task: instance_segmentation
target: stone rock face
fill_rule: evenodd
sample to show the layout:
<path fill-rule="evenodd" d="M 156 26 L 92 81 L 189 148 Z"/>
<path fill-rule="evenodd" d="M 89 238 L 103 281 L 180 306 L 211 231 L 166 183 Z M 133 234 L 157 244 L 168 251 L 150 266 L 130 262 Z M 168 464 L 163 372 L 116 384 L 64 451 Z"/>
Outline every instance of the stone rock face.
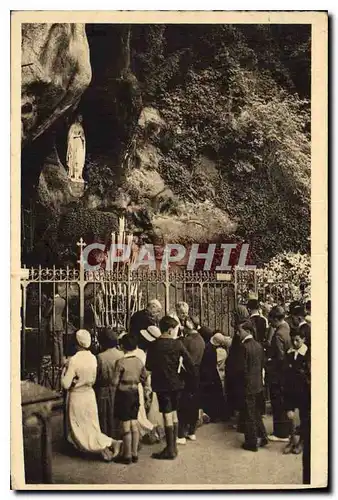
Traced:
<path fill-rule="evenodd" d="M 91 69 L 88 44 L 84 24 L 59 23 L 55 24 L 39 23 L 28 23 L 22 25 L 22 58 L 21 62 L 22 72 L 22 140 L 23 144 L 38 137 L 58 118 L 66 111 L 78 103 L 80 97 L 91 81 Z"/>

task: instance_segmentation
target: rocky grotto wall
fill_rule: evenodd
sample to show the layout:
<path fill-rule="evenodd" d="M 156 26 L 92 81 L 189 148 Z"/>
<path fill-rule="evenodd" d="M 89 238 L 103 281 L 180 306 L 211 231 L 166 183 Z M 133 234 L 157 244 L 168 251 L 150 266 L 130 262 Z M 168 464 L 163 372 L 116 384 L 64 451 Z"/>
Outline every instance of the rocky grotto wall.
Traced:
<path fill-rule="evenodd" d="M 147 39 L 147 28 L 118 25 L 26 24 L 22 32 L 22 262 L 28 265 L 61 265 L 76 263 L 76 242 L 82 236 L 88 244 L 93 241 L 107 241 L 111 231 L 116 231 L 120 214 L 126 216 L 128 227 L 141 241 L 183 243 L 240 240 L 259 238 L 263 250 L 266 246 L 266 229 L 254 234 L 241 226 L 241 217 L 260 219 L 264 203 L 260 193 L 274 201 L 278 195 L 263 183 L 272 175 L 258 166 L 259 176 L 251 183 L 252 169 L 234 177 L 225 153 L 220 161 L 205 148 L 194 155 L 194 161 L 189 156 L 189 129 L 196 136 L 194 125 L 175 122 L 178 95 L 182 106 L 189 105 L 193 113 L 194 107 L 188 100 L 189 88 L 174 80 L 188 79 L 189 54 L 176 47 L 180 39 L 167 33 L 167 50 L 178 50 L 178 75 L 167 78 L 166 101 L 161 96 L 150 99 L 148 89 L 152 79 L 152 68 L 144 75 L 137 65 L 137 59 L 144 56 L 143 42 Z M 67 132 L 77 112 L 82 113 L 86 142 L 86 159 L 83 176 L 86 182 L 84 193 L 74 191 L 66 169 Z M 187 164 L 175 162 L 175 154 L 168 160 L 168 151 L 175 152 L 175 148 L 180 150 L 181 157 L 187 147 Z M 308 219 L 307 202 L 297 203 L 305 191 L 303 183 L 294 203 L 304 211 L 304 220 Z M 299 228 L 295 227 L 289 246 L 301 247 L 305 239 L 299 236 Z M 285 238 L 276 225 L 274 244 L 267 251 L 268 255 L 278 250 L 279 240 Z M 158 27 L 155 40 L 163 39 L 164 27 Z M 207 109 L 209 105 L 208 88 L 204 88 Z M 215 109 L 223 113 L 223 105 L 215 102 Z M 204 83 L 208 73 L 197 73 Z M 179 90 L 170 94 L 170 86 Z M 161 82 L 161 70 L 156 78 Z M 161 65 L 167 60 L 163 54 Z M 268 221 L 265 227 L 274 227 Z"/>

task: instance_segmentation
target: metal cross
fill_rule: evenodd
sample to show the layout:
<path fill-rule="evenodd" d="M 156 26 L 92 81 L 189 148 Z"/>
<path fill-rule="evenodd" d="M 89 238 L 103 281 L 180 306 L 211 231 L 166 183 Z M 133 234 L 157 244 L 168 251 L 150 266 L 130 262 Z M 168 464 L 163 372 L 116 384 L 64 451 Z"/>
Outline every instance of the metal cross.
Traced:
<path fill-rule="evenodd" d="M 79 242 L 77 242 L 77 246 L 81 247 L 80 248 L 80 260 L 77 262 L 81 264 L 82 262 L 82 257 L 83 249 L 86 245 L 86 244 L 83 239 L 82 237 L 81 237 Z"/>

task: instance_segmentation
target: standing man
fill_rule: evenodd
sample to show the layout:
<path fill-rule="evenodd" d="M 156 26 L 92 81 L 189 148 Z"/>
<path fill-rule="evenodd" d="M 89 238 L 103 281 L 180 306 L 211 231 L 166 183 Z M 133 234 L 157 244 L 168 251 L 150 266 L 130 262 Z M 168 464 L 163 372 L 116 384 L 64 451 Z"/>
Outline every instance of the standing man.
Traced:
<path fill-rule="evenodd" d="M 239 390 L 242 394 L 243 398 L 242 403 L 242 413 L 244 429 L 245 441 L 242 446 L 245 450 L 256 452 L 258 451 L 258 438 L 260 438 L 260 446 L 266 446 L 268 442 L 261 411 L 263 396 L 263 382 L 262 377 L 264 362 L 264 353 L 262 345 L 253 338 L 255 331 L 252 322 L 248 321 L 238 326 L 237 334 L 241 343 L 241 355 L 239 359 L 239 375 L 238 380 Z"/>
<path fill-rule="evenodd" d="M 250 299 L 247 304 L 247 308 L 249 312 L 251 321 L 253 322 L 256 330 L 254 339 L 264 346 L 267 340 L 267 331 L 268 323 L 265 317 L 261 316 L 259 312 L 259 304 L 257 299 Z"/>
<path fill-rule="evenodd" d="M 63 359 L 64 352 L 63 351 L 63 341 L 64 327 L 63 314 L 66 304 L 66 300 L 58 294 L 55 294 L 54 299 L 50 299 L 50 303 L 47 309 L 46 314 L 47 319 L 49 316 L 49 329 L 52 339 L 52 362 L 54 366 L 61 367 Z"/>
<path fill-rule="evenodd" d="M 192 321 L 189 316 L 189 305 L 185 302 L 181 301 L 176 304 L 174 312 L 169 313 L 169 316 L 173 317 L 178 323 L 178 325 L 176 331 L 176 336 L 179 336 L 178 337 L 183 335 L 184 328 L 186 327 L 188 321 Z"/>
<path fill-rule="evenodd" d="M 289 325 L 285 320 L 285 314 L 284 309 L 280 306 L 274 306 L 271 311 L 269 316 L 271 325 L 275 329 L 269 350 L 267 365 L 267 374 L 269 386 L 272 410 L 273 418 L 273 434 L 267 437 L 272 441 L 276 441 L 289 442 L 290 426 L 285 410 L 284 401 L 284 384 L 285 362 L 286 354 L 292 346 L 290 334 L 290 329 Z"/>
<path fill-rule="evenodd" d="M 145 309 L 135 312 L 131 318 L 130 323 L 130 333 L 136 340 L 138 346 L 142 349 L 148 348 L 146 342 L 141 334 L 141 330 L 147 330 L 149 326 L 158 326 L 160 317 L 162 312 L 162 306 L 160 302 L 156 299 L 151 299 L 148 303 Z"/>
<path fill-rule="evenodd" d="M 181 371 L 181 375 L 184 381 L 184 388 L 181 394 L 180 398 L 178 416 L 179 421 L 178 430 L 178 435 L 177 444 L 186 444 L 186 437 L 191 441 L 196 441 L 196 429 L 199 412 L 199 371 L 205 348 L 205 343 L 198 331 L 194 329 L 194 325 L 188 321 L 184 331 L 184 336 L 180 340 L 188 352 L 194 365 L 195 370 L 194 377 L 187 373 L 184 366 Z"/>

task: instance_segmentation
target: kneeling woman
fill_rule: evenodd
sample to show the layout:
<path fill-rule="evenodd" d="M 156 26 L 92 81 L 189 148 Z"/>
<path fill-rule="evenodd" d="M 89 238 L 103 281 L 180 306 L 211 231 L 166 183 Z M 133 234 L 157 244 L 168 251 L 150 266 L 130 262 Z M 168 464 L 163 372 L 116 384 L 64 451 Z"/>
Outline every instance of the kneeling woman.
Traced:
<path fill-rule="evenodd" d="M 62 387 L 68 391 L 66 403 L 67 436 L 67 440 L 80 451 L 100 454 L 103 460 L 110 461 L 120 452 L 121 441 L 116 441 L 102 433 L 100 427 L 96 399 L 93 387 L 96 378 L 97 368 L 97 361 L 95 356 L 88 350 L 91 344 L 91 336 L 87 330 L 80 330 L 76 332 L 77 353 L 70 358 L 62 373 Z"/>

